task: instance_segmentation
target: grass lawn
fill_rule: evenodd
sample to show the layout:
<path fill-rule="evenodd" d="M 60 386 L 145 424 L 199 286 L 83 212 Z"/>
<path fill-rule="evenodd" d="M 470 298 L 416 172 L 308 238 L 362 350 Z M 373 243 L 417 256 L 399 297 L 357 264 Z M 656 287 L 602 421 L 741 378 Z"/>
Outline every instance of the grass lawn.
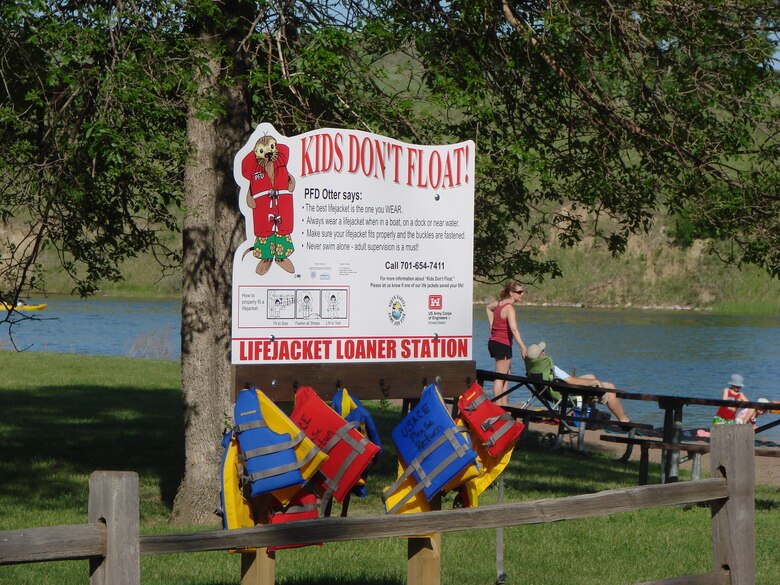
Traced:
<path fill-rule="evenodd" d="M 179 362 L 154 360 L 0 351 L 0 454 L 0 530 L 86 522 L 88 476 L 96 469 L 133 470 L 140 475 L 142 532 L 146 534 L 203 529 L 169 526 L 168 515 L 183 468 L 182 409 Z M 702 506 L 685 510 L 675 507 L 586 520 L 505 529 L 505 566 L 509 583 L 544 585 L 570 584 L 605 585 L 628 584 L 710 571 L 711 565 L 710 512 Z M 406 579 L 406 540 L 393 538 L 280 551 L 277 555 L 277 583 L 284 585 L 402 585 Z M 584 457 L 572 451 L 549 452 L 537 445 L 533 436 L 527 445 L 516 451 L 505 475 L 506 501 L 552 498 L 636 485 L 637 463 L 624 464 L 603 456 Z M 239 555 L 220 552 L 142 557 L 143 584 L 227 585 L 240 583 Z M 444 534 L 442 548 L 442 583 L 449 585 L 489 585 L 495 582 L 495 530 Z M 780 495 L 776 487 L 758 486 L 756 506 L 757 584 L 774 585 L 780 572 Z M 383 513 L 379 494 L 395 474 L 394 451 L 388 432 L 399 420 L 398 410 L 369 403 L 387 448 L 370 478 L 368 498 L 351 500 L 350 515 L 375 515 Z M 0 585 L 88 583 L 86 560 L 0 567 Z M 490 488 L 479 501 L 483 505 L 496 502 L 496 489 Z M 443 509 L 451 506 L 452 494 L 443 499 Z"/>

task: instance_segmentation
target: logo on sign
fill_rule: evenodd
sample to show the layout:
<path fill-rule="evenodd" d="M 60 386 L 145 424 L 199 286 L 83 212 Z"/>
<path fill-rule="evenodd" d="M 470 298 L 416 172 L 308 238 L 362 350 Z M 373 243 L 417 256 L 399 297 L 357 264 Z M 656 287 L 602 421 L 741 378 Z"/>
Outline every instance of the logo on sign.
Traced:
<path fill-rule="evenodd" d="M 441 310 L 443 307 L 443 299 L 442 295 L 429 295 L 428 300 L 428 310 Z"/>
<path fill-rule="evenodd" d="M 389 310 L 388 315 L 390 322 L 394 325 L 400 325 L 404 320 L 406 315 L 405 312 L 405 302 L 403 298 L 398 295 L 394 295 L 391 299 L 388 305 Z"/>

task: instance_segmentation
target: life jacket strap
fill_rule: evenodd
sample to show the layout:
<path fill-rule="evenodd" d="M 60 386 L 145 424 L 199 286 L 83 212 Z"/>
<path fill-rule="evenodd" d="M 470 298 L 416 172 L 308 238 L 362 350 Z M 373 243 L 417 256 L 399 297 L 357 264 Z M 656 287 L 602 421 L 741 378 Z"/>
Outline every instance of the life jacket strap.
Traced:
<path fill-rule="evenodd" d="M 481 426 L 484 431 L 490 430 L 494 425 L 500 421 L 505 421 L 490 438 L 487 442 L 482 444 L 486 447 L 490 447 L 496 444 L 497 441 L 507 432 L 511 429 L 514 420 L 509 413 L 505 413 L 499 416 L 489 418 L 484 421 Z"/>
<path fill-rule="evenodd" d="M 457 460 L 460 456 L 457 451 L 452 451 L 431 473 L 426 476 L 426 478 L 434 478 L 453 462 Z M 421 481 L 387 512 L 389 514 L 391 514 L 404 505 L 413 497 L 427 485 L 422 482 Z M 384 492 L 382 496 L 383 502 L 387 499 Z M 430 483 L 430 479 L 428 479 L 428 486 Z M 406 471 L 410 471 L 408 467 Z M 393 492 L 388 490 L 391 494 Z"/>
<path fill-rule="evenodd" d="M 362 453 L 364 449 L 365 441 L 356 441 L 349 433 L 349 431 L 357 429 L 360 424 L 352 422 L 340 427 L 327 444 L 323 448 L 323 452 L 328 453 L 341 440 L 345 441 L 352 449 Z"/>
<path fill-rule="evenodd" d="M 315 510 L 319 507 L 315 504 L 308 504 L 306 505 L 299 505 L 291 506 L 285 509 L 280 513 L 284 514 L 294 514 L 308 512 Z"/>
<path fill-rule="evenodd" d="M 321 450 L 314 444 L 303 459 L 295 462 L 246 475 L 242 475 L 241 482 L 253 482 L 267 477 L 271 477 L 302 468 L 314 458 Z M 284 448 L 293 448 L 300 443 L 306 436 L 302 432 L 290 441 L 283 443 Z M 277 445 L 252 450 L 243 455 L 245 459 L 255 455 L 249 455 L 258 451 L 262 451 L 266 449 L 273 449 L 270 453 L 277 452 L 283 450 Z"/>
<path fill-rule="evenodd" d="M 253 482 L 270 477 L 283 474 L 301 468 L 301 462 L 296 461 L 294 462 L 261 471 L 255 472 L 246 476 L 247 481 Z"/>
<path fill-rule="evenodd" d="M 346 442 L 351 448 L 349 455 L 345 457 L 335 474 L 331 477 L 325 477 L 325 482 L 327 489 L 322 498 L 323 502 L 327 502 L 338 488 L 342 480 L 344 475 L 353 463 L 356 458 L 365 451 L 365 447 L 369 442 L 367 438 L 361 435 L 360 441 L 356 441 L 349 433 L 350 430 L 356 429 L 358 425 L 355 423 L 351 423 L 340 428 L 325 448 L 324 450 L 327 454 L 340 439 Z"/>
<path fill-rule="evenodd" d="M 302 433 L 299 434 L 287 441 L 250 450 L 239 454 L 238 458 L 243 461 L 250 458 L 276 453 L 288 449 L 296 447 L 303 439 L 305 435 Z"/>
<path fill-rule="evenodd" d="M 483 403 L 488 400 L 487 396 L 483 393 L 477 397 L 470 403 L 465 406 L 465 410 L 469 412 L 473 412 Z"/>
<path fill-rule="evenodd" d="M 382 493 L 383 502 L 400 487 L 401 483 L 415 471 L 421 481 L 387 512 L 389 514 L 393 513 L 411 499 L 422 489 L 431 485 L 434 478 L 453 462 L 467 453 L 468 447 L 457 440 L 458 433 L 468 432 L 463 426 L 458 426 L 447 429 L 428 447 L 417 457 L 410 462 L 404 471 L 391 486 Z M 452 452 L 430 473 L 426 473 L 422 467 L 421 462 L 440 446 L 448 441 L 453 447 Z"/>
<path fill-rule="evenodd" d="M 267 423 L 262 418 L 258 418 L 247 422 L 235 425 L 235 432 L 238 433 L 258 428 L 263 428 L 267 427 Z"/>

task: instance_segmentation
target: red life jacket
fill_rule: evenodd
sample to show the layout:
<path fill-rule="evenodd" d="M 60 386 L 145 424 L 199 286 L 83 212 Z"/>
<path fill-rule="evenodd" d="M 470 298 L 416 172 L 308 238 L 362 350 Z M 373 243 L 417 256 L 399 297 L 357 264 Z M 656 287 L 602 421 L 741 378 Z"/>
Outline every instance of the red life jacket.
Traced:
<path fill-rule="evenodd" d="M 295 405 L 290 419 L 329 457 L 318 470 L 325 478 L 321 485 L 324 490 L 322 497 L 323 507 L 331 497 L 341 503 L 354 485 L 359 481 L 361 475 L 381 449 L 370 441 L 357 430 L 357 424 L 347 422 L 320 398 L 311 387 L 301 387 L 295 394 Z"/>
<path fill-rule="evenodd" d="M 458 406 L 461 416 L 474 431 L 489 454 L 493 457 L 497 457 L 513 446 L 525 428 L 523 423 L 514 419 L 511 415 L 498 405 L 492 402 L 484 393 L 482 388 L 478 383 L 474 383 L 466 392 L 459 397 Z"/>
<path fill-rule="evenodd" d="M 281 524 L 285 523 L 318 518 L 318 499 L 315 493 L 302 489 L 292 498 L 289 505 L 285 507 L 278 503 L 268 508 L 268 518 L 269 524 Z M 268 547 L 268 551 L 274 551 L 282 549 L 303 547 L 313 545 L 283 545 Z M 322 543 L 315 543 L 316 546 L 322 546 Z"/>

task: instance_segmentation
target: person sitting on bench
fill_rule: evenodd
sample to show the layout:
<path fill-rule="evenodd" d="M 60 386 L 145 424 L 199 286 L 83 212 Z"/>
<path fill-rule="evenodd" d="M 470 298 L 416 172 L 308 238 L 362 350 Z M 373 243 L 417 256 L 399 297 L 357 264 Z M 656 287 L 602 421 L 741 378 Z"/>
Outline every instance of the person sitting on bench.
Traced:
<path fill-rule="evenodd" d="M 756 424 L 758 416 L 765 414 L 770 411 L 769 403 L 770 401 L 766 398 L 763 397 L 758 399 L 758 402 L 768 405 L 764 407 L 755 409 L 753 408 L 745 408 L 738 410 L 735 418 L 736 424 Z"/>
<path fill-rule="evenodd" d="M 737 401 L 749 401 L 747 395 L 743 392 L 744 382 L 743 376 L 739 374 L 733 374 L 728 385 L 722 390 L 722 400 Z M 738 421 L 736 417 L 737 413 L 737 406 L 721 406 L 718 410 L 713 418 L 712 425 L 721 424 L 733 424 L 745 422 L 744 420 Z"/>
<path fill-rule="evenodd" d="M 546 343 L 542 341 L 538 343 L 530 345 L 527 349 L 525 361 L 528 377 L 532 377 L 540 375 L 543 380 L 558 380 L 572 385 L 593 386 L 608 389 L 615 389 L 614 384 L 598 380 L 592 373 L 581 376 L 573 376 L 553 364 L 552 358 L 545 353 Z M 612 412 L 619 422 L 630 422 L 630 418 L 625 413 L 621 402 L 614 392 L 605 392 L 600 400 Z M 551 394 L 554 399 L 560 400 L 560 393 Z M 553 394 L 558 394 L 557 399 Z"/>

